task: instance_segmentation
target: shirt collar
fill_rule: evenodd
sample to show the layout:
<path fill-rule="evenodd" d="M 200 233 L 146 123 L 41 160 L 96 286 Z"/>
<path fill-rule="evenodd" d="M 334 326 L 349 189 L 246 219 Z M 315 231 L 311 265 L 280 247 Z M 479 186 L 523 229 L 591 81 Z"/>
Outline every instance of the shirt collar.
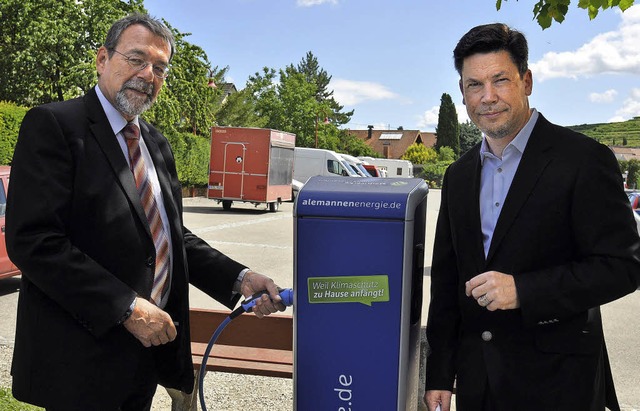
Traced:
<path fill-rule="evenodd" d="M 119 134 L 128 122 L 116 109 L 108 100 L 104 95 L 100 89 L 98 85 L 95 86 L 96 93 L 103 109 L 106 115 L 114 134 Z M 134 116 L 136 117 L 131 121 L 139 127 L 139 120 L 138 116 Z"/>
<path fill-rule="evenodd" d="M 503 153 L 507 151 L 511 147 L 521 153 L 523 153 L 539 116 L 539 112 L 533 107 L 530 118 L 523 128 L 519 132 L 516 136 L 504 149 Z M 486 157 L 490 157 L 497 158 L 490 150 L 485 136 L 483 134 L 483 137 L 480 149 L 480 159 L 482 165 Z"/>

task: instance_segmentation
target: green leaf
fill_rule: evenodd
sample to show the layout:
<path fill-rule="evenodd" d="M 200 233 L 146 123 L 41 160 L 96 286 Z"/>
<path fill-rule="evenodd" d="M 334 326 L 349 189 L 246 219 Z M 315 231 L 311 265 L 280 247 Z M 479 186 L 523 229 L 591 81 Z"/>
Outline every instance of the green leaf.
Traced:
<path fill-rule="evenodd" d="M 502 0 L 497 0 L 496 3 L 496 10 L 498 10 L 499 11 L 501 7 L 502 3 Z"/>
<path fill-rule="evenodd" d="M 564 20 L 568 11 L 568 6 L 563 4 L 559 4 L 557 8 L 560 19 L 556 18 L 556 22 L 557 20 L 561 24 Z"/>
<path fill-rule="evenodd" d="M 543 30 L 548 28 L 551 26 L 552 22 L 552 18 L 547 14 L 539 14 L 537 18 L 537 21 Z"/>
<path fill-rule="evenodd" d="M 589 0 L 579 0 L 578 5 L 578 7 L 584 9 L 588 9 L 588 8 L 590 4 Z"/>
<path fill-rule="evenodd" d="M 632 6 L 633 6 L 634 2 L 634 0 L 620 0 L 619 3 L 619 7 L 623 12 Z"/>

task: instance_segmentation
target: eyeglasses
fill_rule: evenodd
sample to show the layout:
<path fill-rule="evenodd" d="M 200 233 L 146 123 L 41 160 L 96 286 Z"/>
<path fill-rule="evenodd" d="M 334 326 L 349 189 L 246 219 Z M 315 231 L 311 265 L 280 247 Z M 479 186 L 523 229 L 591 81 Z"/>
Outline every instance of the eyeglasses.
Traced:
<path fill-rule="evenodd" d="M 136 71 L 141 71 L 147 67 L 151 65 L 154 76 L 160 79 L 167 79 L 169 72 L 169 66 L 153 64 L 144 60 L 140 58 L 128 56 L 114 49 L 110 49 L 122 56 L 132 69 Z"/>

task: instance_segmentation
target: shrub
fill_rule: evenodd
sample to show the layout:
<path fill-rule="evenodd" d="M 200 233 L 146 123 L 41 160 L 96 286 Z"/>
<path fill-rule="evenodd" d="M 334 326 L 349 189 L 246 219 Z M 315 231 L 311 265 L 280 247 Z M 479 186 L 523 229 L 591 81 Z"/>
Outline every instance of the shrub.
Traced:
<path fill-rule="evenodd" d="M 0 101 L 0 165 L 10 165 L 12 160 L 13 154 L 18 136 L 20 125 L 28 109 L 24 107 L 20 107 L 13 103 Z"/>

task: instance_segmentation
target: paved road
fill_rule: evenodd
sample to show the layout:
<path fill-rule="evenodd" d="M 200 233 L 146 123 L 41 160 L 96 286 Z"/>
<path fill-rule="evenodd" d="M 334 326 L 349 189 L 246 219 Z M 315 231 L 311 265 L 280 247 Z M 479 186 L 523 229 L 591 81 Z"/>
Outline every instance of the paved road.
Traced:
<path fill-rule="evenodd" d="M 230 212 L 226 212 L 214 202 L 201 198 L 185 199 L 185 225 L 216 248 L 257 270 L 273 277 L 280 286 L 293 287 L 293 234 L 292 203 L 284 203 L 278 212 L 272 213 L 261 207 L 256 208 L 249 204 L 235 204 Z M 640 411 L 640 329 L 640 291 L 603 307 L 606 337 L 619 399 L 625 411 Z M 0 345 L 12 345 L 13 339 L 18 285 L 18 278 L 0 280 Z M 440 202 L 440 190 L 432 190 L 428 196 L 427 250 L 432 250 L 434 227 Z M 191 288 L 191 303 L 192 307 L 224 308 L 196 289 Z M 425 296 L 422 321 L 426 321 L 430 281 L 428 275 L 432 255 L 428 252 L 425 258 Z"/>

